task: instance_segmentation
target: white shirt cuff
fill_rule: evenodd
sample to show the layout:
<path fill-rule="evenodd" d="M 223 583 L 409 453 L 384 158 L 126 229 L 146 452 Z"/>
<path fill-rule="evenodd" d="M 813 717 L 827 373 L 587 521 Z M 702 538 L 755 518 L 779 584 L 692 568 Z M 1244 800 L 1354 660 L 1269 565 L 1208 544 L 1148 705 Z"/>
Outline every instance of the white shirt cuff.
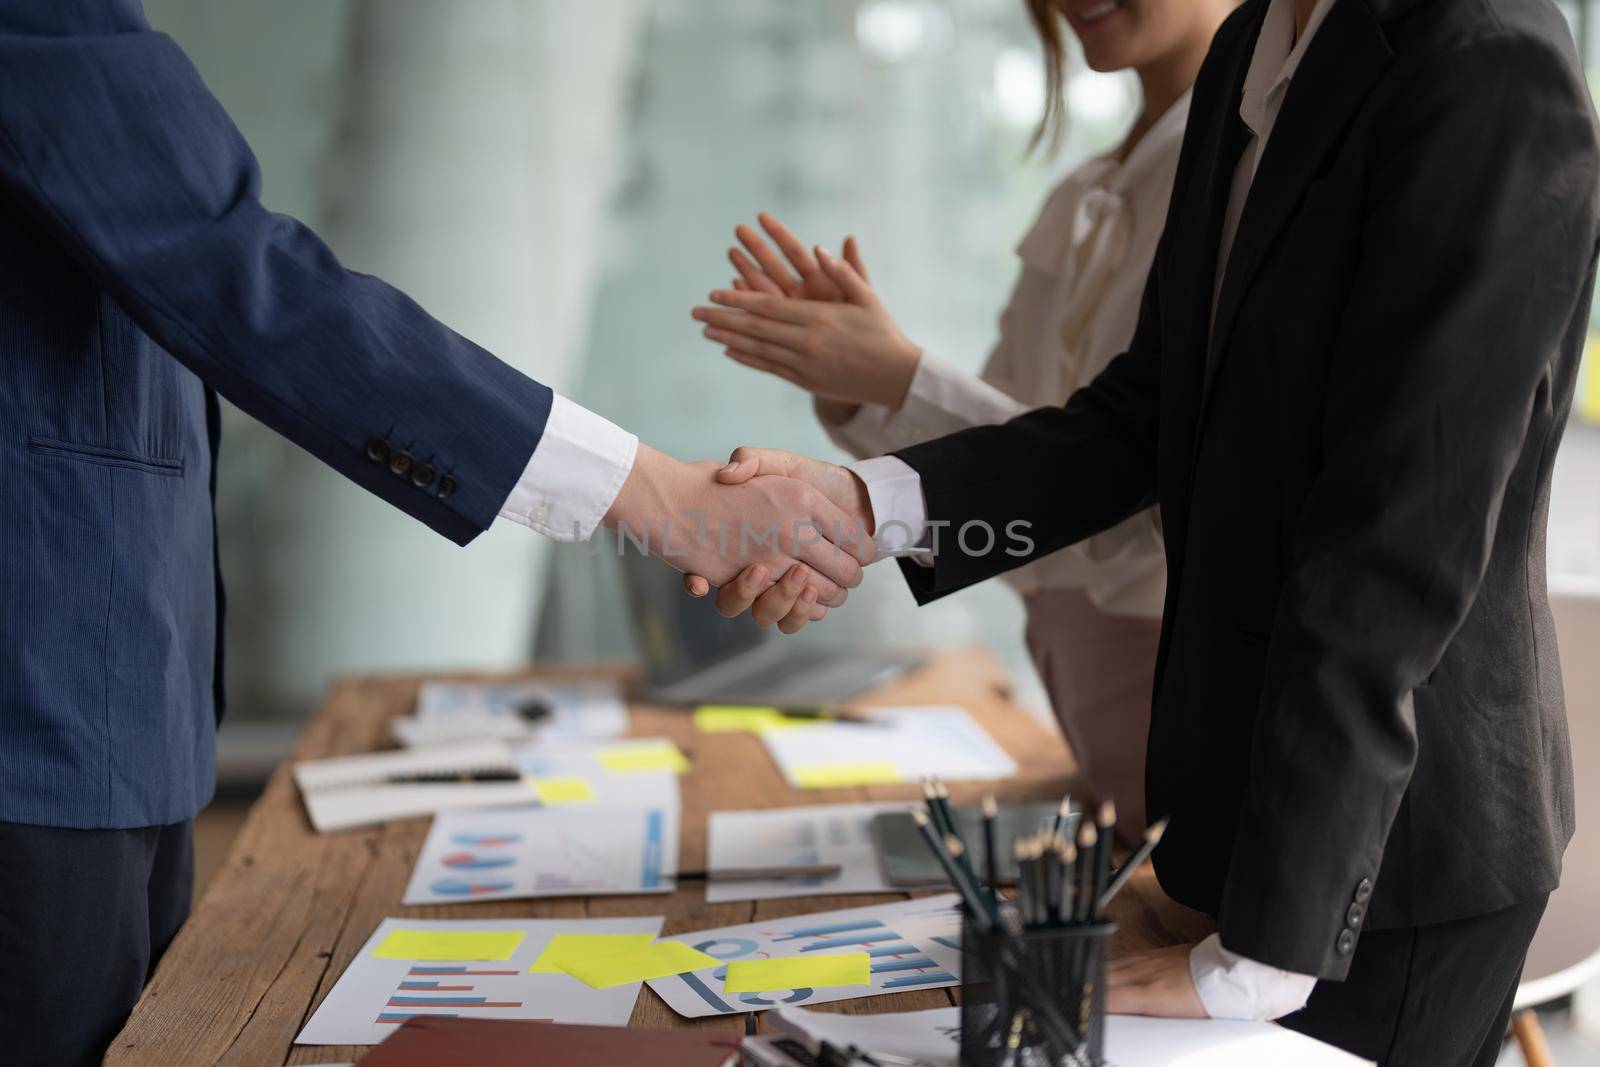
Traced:
<path fill-rule="evenodd" d="M 637 437 L 557 393 L 542 435 L 522 475 L 498 514 L 560 542 L 587 541 L 611 506 L 633 466 L 638 446 Z"/>
<path fill-rule="evenodd" d="M 865 484 L 873 513 L 875 528 L 874 540 L 879 557 L 926 555 L 929 551 L 924 545 L 927 535 L 926 509 L 920 474 L 896 456 L 882 456 L 846 465 Z"/>
<path fill-rule="evenodd" d="M 1218 1019 L 1262 1021 L 1277 1019 L 1305 1007 L 1317 978 L 1284 970 L 1243 957 L 1224 948 L 1218 934 L 1212 934 L 1193 948 L 1188 963 L 1196 992 L 1208 1015 Z"/>

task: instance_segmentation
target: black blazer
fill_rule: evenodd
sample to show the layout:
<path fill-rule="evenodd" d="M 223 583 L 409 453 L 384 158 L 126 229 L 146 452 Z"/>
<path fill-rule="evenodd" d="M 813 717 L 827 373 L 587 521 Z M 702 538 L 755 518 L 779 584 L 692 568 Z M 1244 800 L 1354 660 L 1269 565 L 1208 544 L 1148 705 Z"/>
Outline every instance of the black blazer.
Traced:
<path fill-rule="evenodd" d="M 949 535 L 934 568 L 904 568 L 919 601 L 931 600 L 1102 530 L 1155 502 L 1161 505 L 1170 570 L 1148 751 L 1148 811 L 1173 818 L 1155 863 L 1162 885 L 1177 900 L 1217 916 L 1227 948 L 1295 972 L 1342 979 L 1360 928 L 1430 923 L 1487 912 L 1552 890 L 1572 827 L 1572 781 L 1555 639 L 1546 597 L 1545 535 L 1552 463 L 1570 406 L 1590 308 L 1600 216 L 1596 122 L 1566 24 L 1549 0 L 1337 0 L 1307 51 L 1262 157 L 1233 247 L 1208 344 L 1217 247 L 1231 176 L 1245 137 L 1237 107 L 1266 0 L 1250 0 L 1221 27 L 1197 81 L 1170 210 L 1130 349 L 1065 404 L 898 452 L 922 477 L 930 520 L 990 522 L 998 535 L 992 552 L 962 553 Z M 1026 520 L 1034 551 L 1019 554 L 1003 527 Z"/>

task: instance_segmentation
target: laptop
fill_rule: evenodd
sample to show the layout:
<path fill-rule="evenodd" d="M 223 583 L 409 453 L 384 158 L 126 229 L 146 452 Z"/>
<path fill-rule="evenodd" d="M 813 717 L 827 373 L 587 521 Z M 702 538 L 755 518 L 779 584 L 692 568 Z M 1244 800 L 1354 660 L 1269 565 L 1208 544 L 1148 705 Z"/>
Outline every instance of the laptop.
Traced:
<path fill-rule="evenodd" d="M 786 640 L 776 630 L 760 628 L 747 614 L 734 619 L 723 619 L 706 602 L 685 595 L 680 574 L 630 549 L 620 554 L 630 610 L 646 671 L 648 699 L 654 703 L 673 705 L 730 704 L 793 707 L 830 706 L 886 683 L 921 664 L 921 655 L 903 650 L 839 650 L 813 647 Z"/>

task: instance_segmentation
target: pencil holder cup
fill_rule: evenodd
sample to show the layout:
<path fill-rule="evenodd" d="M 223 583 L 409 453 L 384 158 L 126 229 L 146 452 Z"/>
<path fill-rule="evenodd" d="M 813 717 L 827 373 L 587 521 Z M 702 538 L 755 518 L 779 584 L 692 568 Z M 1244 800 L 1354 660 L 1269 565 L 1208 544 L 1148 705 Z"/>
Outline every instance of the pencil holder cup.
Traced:
<path fill-rule="evenodd" d="M 968 1067 L 1104 1067 L 1105 986 L 1109 940 L 1116 924 L 1102 923 L 1026 930 L 1016 934 L 978 928 L 969 915 L 962 926 L 961 1063 Z"/>

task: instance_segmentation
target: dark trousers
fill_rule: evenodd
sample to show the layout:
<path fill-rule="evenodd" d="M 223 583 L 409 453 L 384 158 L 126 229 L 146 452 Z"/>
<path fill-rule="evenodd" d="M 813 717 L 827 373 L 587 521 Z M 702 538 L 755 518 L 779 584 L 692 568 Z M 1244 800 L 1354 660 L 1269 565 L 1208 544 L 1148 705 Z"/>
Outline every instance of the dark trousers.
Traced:
<path fill-rule="evenodd" d="M 122 830 L 74 830 L 0 822 L 0 1061 L 15 1067 L 74 1067 L 97 1064 L 127 1018 L 157 961 L 189 913 L 193 876 L 192 823 Z"/>
<path fill-rule="evenodd" d="M 1492 1067 L 1498 1058 L 1527 951 L 1548 900 L 1540 897 L 1498 911 L 1453 922 L 1361 933 L 1346 981 L 1317 983 L 1306 1008 L 1281 1020 L 1284 1025 L 1340 1047 L 1385 1067 Z"/>

